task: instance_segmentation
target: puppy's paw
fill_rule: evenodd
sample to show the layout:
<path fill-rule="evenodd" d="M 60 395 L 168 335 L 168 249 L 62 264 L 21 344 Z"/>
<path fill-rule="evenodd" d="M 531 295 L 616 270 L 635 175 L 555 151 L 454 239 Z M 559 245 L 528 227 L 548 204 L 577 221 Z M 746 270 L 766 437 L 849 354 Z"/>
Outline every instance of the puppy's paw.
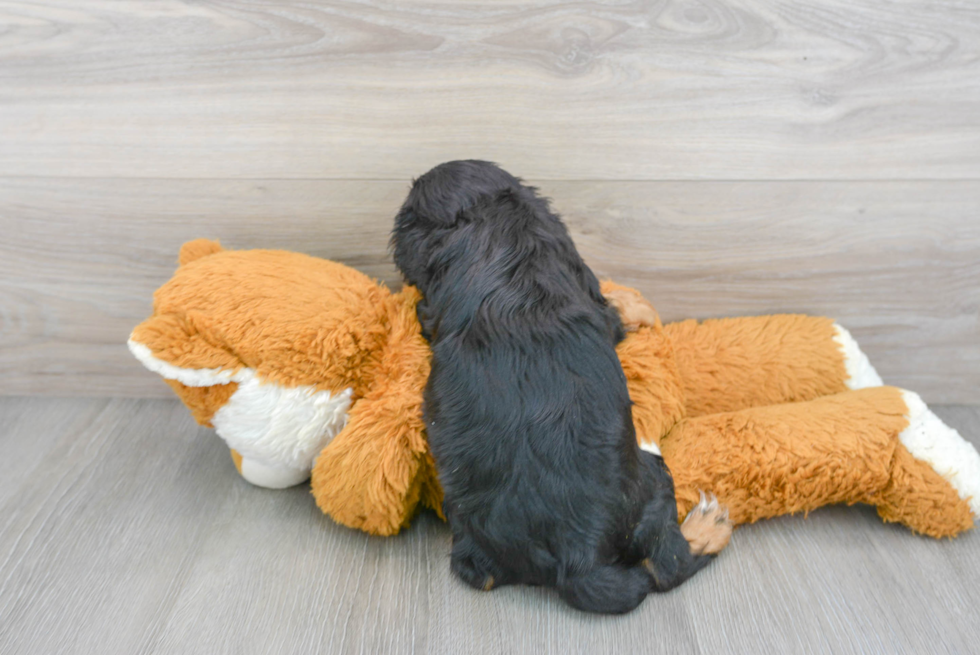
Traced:
<path fill-rule="evenodd" d="M 697 554 L 713 555 L 718 553 L 728 545 L 731 535 L 733 526 L 728 517 L 728 509 L 720 505 L 714 494 L 706 495 L 700 491 L 700 500 L 687 516 L 681 526 L 681 532 L 690 545 L 692 553 Z"/>
<path fill-rule="evenodd" d="M 652 305 L 637 292 L 631 289 L 614 289 L 603 294 L 609 304 L 616 309 L 626 331 L 634 331 L 641 327 L 649 327 L 657 324 L 658 316 Z"/>
<path fill-rule="evenodd" d="M 471 557 L 459 556 L 454 553 L 451 560 L 451 570 L 464 582 L 475 589 L 485 591 L 491 591 L 496 585 L 496 581 L 494 576 L 481 567 L 477 565 Z"/>

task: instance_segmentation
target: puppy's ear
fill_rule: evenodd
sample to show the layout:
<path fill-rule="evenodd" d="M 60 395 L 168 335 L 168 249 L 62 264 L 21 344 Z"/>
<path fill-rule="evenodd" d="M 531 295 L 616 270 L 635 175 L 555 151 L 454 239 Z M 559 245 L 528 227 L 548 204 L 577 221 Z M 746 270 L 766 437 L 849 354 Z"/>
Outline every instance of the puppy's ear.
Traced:
<path fill-rule="evenodd" d="M 406 227 L 411 224 L 419 228 L 430 230 L 451 227 L 456 224 L 460 210 L 464 208 L 466 203 L 459 196 L 461 191 L 442 176 L 437 176 L 430 172 L 414 182 L 396 221 L 396 227 L 403 223 Z"/>
<path fill-rule="evenodd" d="M 426 242 L 432 231 L 421 222 L 413 208 L 406 202 L 396 217 L 390 243 L 390 247 L 393 254 L 394 263 L 401 273 L 406 283 L 424 289 L 428 282 L 428 276 L 426 272 L 429 255 L 429 249 Z"/>

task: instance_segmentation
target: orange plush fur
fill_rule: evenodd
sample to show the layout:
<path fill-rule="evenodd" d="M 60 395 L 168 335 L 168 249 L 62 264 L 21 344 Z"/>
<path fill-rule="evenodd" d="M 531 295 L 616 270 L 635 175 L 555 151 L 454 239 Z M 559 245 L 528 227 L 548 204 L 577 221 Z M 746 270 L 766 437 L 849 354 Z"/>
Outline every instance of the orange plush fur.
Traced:
<path fill-rule="evenodd" d="M 674 476 L 679 515 L 685 516 L 703 491 L 716 494 L 736 524 L 811 509 L 831 503 L 874 504 L 885 521 L 899 521 L 915 531 L 937 537 L 952 536 L 973 526 L 970 505 L 942 474 L 911 454 L 899 439 L 910 415 L 901 391 L 888 386 L 849 390 L 843 352 L 834 339 L 834 323 L 829 319 L 792 315 L 663 324 L 636 291 L 607 282 L 602 289 L 633 330 L 618 349 L 634 405 L 634 418 L 641 445 L 658 445 Z M 237 383 L 219 379 L 223 374 L 248 368 L 266 385 L 352 393 L 345 426 L 324 445 L 312 466 L 312 491 L 321 509 L 342 524 L 385 536 L 403 529 L 421 504 L 440 513 L 441 493 L 434 464 L 427 448 L 421 416 L 422 392 L 429 369 L 428 350 L 415 317 L 416 290 L 407 287 L 397 294 L 351 268 L 326 260 L 280 251 L 226 251 L 213 242 L 201 240 L 185 244 L 175 276 L 154 294 L 154 315 L 134 330 L 130 345 L 145 364 L 162 373 L 199 422 L 206 425 L 236 395 Z M 172 378 L 176 370 L 212 376 L 191 386 Z M 242 456 L 234 452 L 237 469 L 242 470 Z"/>

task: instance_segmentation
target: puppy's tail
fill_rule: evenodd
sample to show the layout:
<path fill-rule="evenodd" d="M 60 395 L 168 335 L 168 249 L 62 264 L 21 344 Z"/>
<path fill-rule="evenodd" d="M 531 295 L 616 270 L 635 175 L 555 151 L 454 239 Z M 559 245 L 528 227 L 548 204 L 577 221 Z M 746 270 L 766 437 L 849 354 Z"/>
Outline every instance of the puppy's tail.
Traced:
<path fill-rule="evenodd" d="M 569 578 L 557 589 L 564 600 L 577 609 L 590 612 L 614 614 L 626 613 L 636 608 L 652 590 L 652 581 L 648 572 L 641 565 L 628 568 L 621 565 L 611 564 L 594 568 L 586 573 Z"/>

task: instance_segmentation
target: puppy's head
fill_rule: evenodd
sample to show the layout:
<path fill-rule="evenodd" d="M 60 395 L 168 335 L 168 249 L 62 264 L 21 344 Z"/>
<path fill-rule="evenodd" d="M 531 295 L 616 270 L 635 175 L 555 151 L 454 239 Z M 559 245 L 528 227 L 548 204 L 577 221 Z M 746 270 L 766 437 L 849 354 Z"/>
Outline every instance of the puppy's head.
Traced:
<path fill-rule="evenodd" d="M 450 161 L 435 167 L 416 180 L 395 220 L 391 243 L 395 263 L 408 283 L 419 287 L 424 293 L 431 276 L 431 258 L 450 230 L 455 228 L 466 212 L 482 197 L 508 189 L 517 190 L 522 188 L 521 181 L 491 162 L 475 160 Z"/>

